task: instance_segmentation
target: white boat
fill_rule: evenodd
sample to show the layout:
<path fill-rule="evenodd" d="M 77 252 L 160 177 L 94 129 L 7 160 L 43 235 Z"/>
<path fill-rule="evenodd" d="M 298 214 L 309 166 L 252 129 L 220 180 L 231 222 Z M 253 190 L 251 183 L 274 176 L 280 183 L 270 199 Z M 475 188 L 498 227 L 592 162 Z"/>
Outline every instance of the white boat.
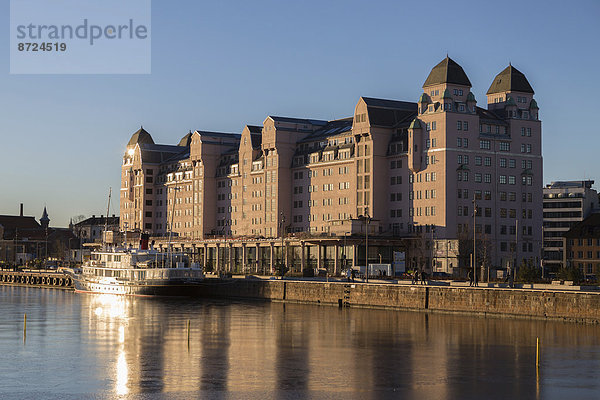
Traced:
<path fill-rule="evenodd" d="M 197 295 L 204 276 L 202 269 L 197 263 L 191 263 L 188 254 L 161 252 L 154 250 L 147 250 L 129 249 L 125 250 L 109 249 L 107 250 L 92 251 L 90 260 L 83 265 L 80 272 L 73 274 L 73 278 L 76 292 L 106 293 L 145 296 L 190 296 Z"/>

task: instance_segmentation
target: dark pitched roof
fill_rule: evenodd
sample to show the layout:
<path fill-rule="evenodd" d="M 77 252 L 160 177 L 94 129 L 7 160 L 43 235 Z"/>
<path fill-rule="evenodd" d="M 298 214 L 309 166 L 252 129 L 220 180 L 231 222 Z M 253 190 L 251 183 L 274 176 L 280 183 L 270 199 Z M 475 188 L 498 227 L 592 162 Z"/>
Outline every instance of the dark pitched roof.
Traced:
<path fill-rule="evenodd" d="M 600 238 L 600 213 L 594 213 L 589 216 L 571 228 L 565 235 L 566 238 Z"/>
<path fill-rule="evenodd" d="M 145 130 L 144 130 L 142 126 L 140 129 L 133 134 L 129 141 L 127 146 L 132 146 L 136 144 L 136 143 L 145 144 L 154 144 L 154 142 L 150 134 Z"/>
<path fill-rule="evenodd" d="M 432 69 L 423 86 L 424 87 L 438 84 L 447 83 L 462 85 L 472 87 L 471 83 L 466 74 L 461 66 L 447 56 L 447 57 L 438 64 Z"/>
<path fill-rule="evenodd" d="M 322 120 L 310 119 L 305 119 L 288 117 L 272 116 L 268 116 L 275 121 L 280 122 L 297 123 L 304 124 L 319 125 L 323 125 L 327 124 L 327 121 Z"/>
<path fill-rule="evenodd" d="M 161 163 L 165 161 L 173 158 L 174 156 L 183 154 L 187 152 L 188 148 L 181 146 L 166 145 L 148 144 L 140 145 L 141 151 L 141 155 L 143 162 L 148 163 L 154 164 Z"/>
<path fill-rule="evenodd" d="M 217 137 L 226 138 L 230 138 L 239 140 L 241 136 L 239 133 L 230 133 L 222 132 L 208 131 L 196 130 L 201 136 L 203 135 Z"/>
<path fill-rule="evenodd" d="M 28 238 L 29 239 L 38 239 L 43 238 L 45 234 L 44 230 L 34 217 L 26 216 L 16 216 L 0 215 L 0 224 L 3 228 L 3 235 L 0 239 L 11 240 L 16 236 L 20 239 Z"/>
<path fill-rule="evenodd" d="M 262 134 L 255 134 L 251 133 L 251 136 L 250 134 L 252 148 L 258 148 L 261 146 L 262 138 Z"/>
<path fill-rule="evenodd" d="M 479 117 L 481 122 L 489 122 L 500 125 L 508 125 L 504 118 L 499 113 L 506 115 L 506 110 L 494 110 L 494 111 L 486 109 L 480 107 L 476 107 L 476 112 Z"/>
<path fill-rule="evenodd" d="M 337 120 L 329 121 L 326 125 L 299 141 L 301 143 L 309 142 L 337 135 L 346 132 L 351 131 L 353 122 L 353 117 L 346 118 Z"/>
<path fill-rule="evenodd" d="M 7 230 L 12 230 L 17 229 L 22 230 L 29 229 L 27 230 L 36 229 L 42 229 L 40 224 L 36 221 L 35 217 L 27 216 L 18 216 L 0 215 L 0 224 Z"/>
<path fill-rule="evenodd" d="M 378 98 L 362 97 L 362 98 L 368 106 L 382 108 L 386 108 L 404 110 L 408 110 L 412 111 L 417 109 L 417 103 L 403 101 L 383 99 Z"/>
<path fill-rule="evenodd" d="M 250 133 L 254 134 L 258 134 L 262 133 L 262 126 L 247 125 L 248 129 L 249 129 Z"/>
<path fill-rule="evenodd" d="M 107 220 L 109 226 L 119 225 L 119 217 L 117 216 L 106 217 L 102 216 L 98 217 L 97 216 L 93 216 L 75 224 L 76 227 L 89 226 L 104 226 Z"/>
<path fill-rule="evenodd" d="M 399 124 L 407 122 L 408 125 L 417 114 L 418 107 L 417 103 L 401 101 L 381 99 L 362 97 L 367 106 L 370 125 L 389 127 L 394 127 Z"/>
<path fill-rule="evenodd" d="M 507 91 L 515 91 L 534 94 L 534 91 L 528 81 L 524 74 L 511 65 L 506 68 L 495 77 L 487 93 L 488 95 Z"/>

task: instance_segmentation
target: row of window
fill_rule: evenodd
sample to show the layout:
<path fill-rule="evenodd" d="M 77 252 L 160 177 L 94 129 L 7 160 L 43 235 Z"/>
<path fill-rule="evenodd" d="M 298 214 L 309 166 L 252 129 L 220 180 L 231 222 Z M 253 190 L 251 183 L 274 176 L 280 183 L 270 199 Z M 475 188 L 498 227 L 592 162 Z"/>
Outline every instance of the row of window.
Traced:
<path fill-rule="evenodd" d="M 431 206 L 429 207 L 423 207 L 409 208 L 409 215 L 410 217 L 417 216 L 435 216 L 436 214 L 436 206 Z"/>
<path fill-rule="evenodd" d="M 581 238 L 577 239 L 577 244 L 578 246 L 582 246 L 586 245 L 588 246 L 592 246 L 594 245 L 594 241 L 596 242 L 596 246 L 600 246 L 600 238 L 593 240 L 595 239 L 590 238 L 586 239 Z M 569 245 L 574 246 L 575 244 L 575 239 L 569 239 Z"/>

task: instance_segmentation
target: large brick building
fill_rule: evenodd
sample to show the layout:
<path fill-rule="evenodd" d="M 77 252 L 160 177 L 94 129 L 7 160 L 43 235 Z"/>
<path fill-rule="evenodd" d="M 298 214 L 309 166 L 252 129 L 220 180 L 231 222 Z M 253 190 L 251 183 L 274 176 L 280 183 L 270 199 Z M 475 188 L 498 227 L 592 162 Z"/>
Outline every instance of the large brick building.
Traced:
<path fill-rule="evenodd" d="M 567 267 L 578 269 L 582 276 L 588 279 L 596 280 L 600 271 L 600 213 L 592 213 L 582 221 L 574 225 L 569 231 L 565 233 L 563 240 L 565 249 L 564 254 L 563 265 Z"/>
<path fill-rule="evenodd" d="M 146 231 L 156 236 L 165 236 L 171 229 L 179 240 L 187 240 L 202 245 L 203 241 L 220 238 L 241 242 L 260 238 L 309 237 L 327 243 L 330 238 L 363 233 L 366 219 L 374 240 L 407 238 L 415 249 L 410 256 L 412 262 L 437 271 L 454 272 L 468 265 L 474 235 L 477 241 L 477 263 L 502 268 L 515 259 L 539 261 L 542 228 L 542 179 L 541 126 L 533 89 L 523 74 L 511 65 L 495 76 L 487 93 L 487 108 L 478 107 L 469 78 L 457 63 L 446 56 L 427 76 L 418 103 L 361 97 L 351 117 L 330 121 L 268 116 L 261 126 L 246 126 L 240 134 L 197 131 L 188 134 L 175 146 L 155 144 L 149 133 L 142 128 L 130 138 L 123 160 L 120 206 L 122 229 Z M 387 257 L 375 248 L 371 262 Z M 337 247 L 332 258 L 341 257 Z"/>

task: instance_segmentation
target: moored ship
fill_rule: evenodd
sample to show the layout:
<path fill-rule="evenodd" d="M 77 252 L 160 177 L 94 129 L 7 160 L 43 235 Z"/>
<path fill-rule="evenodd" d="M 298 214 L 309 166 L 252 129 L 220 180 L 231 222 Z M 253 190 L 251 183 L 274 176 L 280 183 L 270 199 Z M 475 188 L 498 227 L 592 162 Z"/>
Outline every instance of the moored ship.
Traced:
<path fill-rule="evenodd" d="M 80 272 L 72 275 L 76 292 L 106 293 L 145 296 L 192 296 L 197 294 L 199 286 L 204 277 L 202 269 L 198 265 L 191 263 L 187 254 L 179 253 L 161 252 L 149 249 L 107 249 L 92 252 L 90 260 L 83 265 Z"/>

